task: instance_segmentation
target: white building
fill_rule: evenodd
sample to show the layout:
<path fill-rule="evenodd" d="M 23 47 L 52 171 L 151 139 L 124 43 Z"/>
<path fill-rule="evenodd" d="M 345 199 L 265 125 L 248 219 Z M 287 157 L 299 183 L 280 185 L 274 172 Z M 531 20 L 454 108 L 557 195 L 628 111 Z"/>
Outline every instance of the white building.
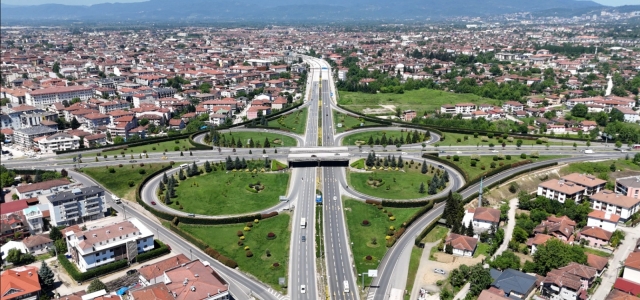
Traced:
<path fill-rule="evenodd" d="M 81 86 L 67 86 L 65 87 L 53 87 L 26 92 L 25 99 L 27 104 L 40 108 L 44 108 L 56 102 L 62 102 L 65 100 L 70 101 L 74 98 L 80 98 L 82 101 L 86 101 L 93 97 L 94 93 L 93 88 Z"/>
<path fill-rule="evenodd" d="M 601 228 L 606 231 L 613 232 L 617 229 L 617 224 L 620 218 L 620 216 L 613 214 L 609 212 L 599 210 L 595 210 L 588 214 L 587 226 L 591 226 Z"/>
<path fill-rule="evenodd" d="M 480 233 L 489 230 L 493 226 L 497 227 L 500 222 L 500 217 L 501 213 L 500 210 L 487 207 L 479 207 L 477 208 L 472 208 L 465 211 L 465 215 L 463 218 L 463 223 L 465 226 L 469 226 L 469 223 L 472 222 L 474 231 L 476 233 Z"/>
<path fill-rule="evenodd" d="M 42 233 L 44 228 L 43 215 L 40 209 L 36 206 L 30 206 L 22 210 L 23 215 L 26 217 L 30 231 L 37 234 Z"/>
<path fill-rule="evenodd" d="M 66 232 L 66 237 L 68 248 L 73 260 L 81 272 L 85 272 L 90 269 L 106 264 L 124 259 L 131 261 L 139 254 L 154 249 L 154 236 L 152 232 L 140 222 L 137 219 L 133 218 L 126 221 L 96 229 L 89 230 L 78 233 L 72 231 Z"/>
<path fill-rule="evenodd" d="M 48 136 L 44 136 L 33 139 L 37 143 L 37 147 L 40 149 L 41 153 L 54 154 L 58 151 L 71 150 L 80 148 L 80 137 L 71 135 L 63 132 L 61 132 Z"/>
<path fill-rule="evenodd" d="M 539 196 L 543 196 L 549 199 L 555 200 L 564 203 L 568 199 L 573 199 L 576 203 L 581 201 L 585 190 L 585 188 L 576 184 L 572 182 L 567 182 L 562 179 L 552 179 L 539 184 L 537 194 Z"/>
<path fill-rule="evenodd" d="M 16 193 L 20 199 L 26 199 L 36 197 L 43 195 L 49 195 L 56 192 L 69 190 L 71 183 L 68 179 L 64 178 L 60 178 L 62 179 L 57 179 L 40 182 L 27 185 L 21 185 L 16 188 Z"/>
<path fill-rule="evenodd" d="M 592 209 L 603 211 L 620 216 L 620 221 L 625 222 L 629 219 L 629 217 L 640 210 L 640 199 L 636 199 L 625 195 L 617 194 L 609 190 L 603 190 L 589 197 L 590 199 Z"/>
<path fill-rule="evenodd" d="M 40 137 L 53 134 L 57 132 L 57 130 L 44 126 L 33 126 L 35 127 L 30 127 L 18 129 L 14 130 L 14 143 L 15 145 L 25 149 L 30 149 L 37 146 L 37 143 L 34 142 L 34 139 Z"/>
<path fill-rule="evenodd" d="M 51 222 L 52 225 L 57 226 L 64 225 L 68 226 L 77 224 L 92 220 L 103 218 L 107 210 L 107 206 L 105 203 L 105 191 L 101 188 L 94 185 L 89 187 L 75 188 L 70 191 L 66 191 L 51 195 L 38 197 L 41 203 L 47 203 L 49 207 Z"/>
<path fill-rule="evenodd" d="M 623 278 L 636 283 L 640 285 L 640 252 L 631 252 L 625 261 L 625 266 L 623 276 Z"/>

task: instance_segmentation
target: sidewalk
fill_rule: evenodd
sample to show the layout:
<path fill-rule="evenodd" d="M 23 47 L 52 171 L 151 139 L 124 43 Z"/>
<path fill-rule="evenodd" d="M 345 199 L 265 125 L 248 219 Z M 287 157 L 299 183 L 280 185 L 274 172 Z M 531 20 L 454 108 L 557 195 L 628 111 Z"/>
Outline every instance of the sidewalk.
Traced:
<path fill-rule="evenodd" d="M 410 299 L 417 299 L 421 288 L 425 288 L 428 292 L 437 292 L 440 290 L 434 284 L 433 288 L 431 287 L 425 287 L 422 279 L 423 275 L 427 275 L 431 266 L 431 262 L 429 258 L 432 247 L 437 247 L 439 242 L 433 242 L 429 243 L 425 243 L 421 256 L 418 269 L 414 281 L 413 288 L 410 295 Z"/>
<path fill-rule="evenodd" d="M 469 291 L 470 287 L 470 283 L 466 283 L 456 295 L 454 298 L 454 300 L 464 300 Z"/>

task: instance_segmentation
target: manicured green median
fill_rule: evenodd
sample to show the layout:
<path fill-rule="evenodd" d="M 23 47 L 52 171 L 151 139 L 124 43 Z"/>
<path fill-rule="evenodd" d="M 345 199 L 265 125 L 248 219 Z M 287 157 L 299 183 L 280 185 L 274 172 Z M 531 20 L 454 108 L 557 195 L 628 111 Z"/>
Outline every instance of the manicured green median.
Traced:
<path fill-rule="evenodd" d="M 174 140 L 148 144 L 139 146 L 127 147 L 127 149 L 122 149 L 103 151 L 98 154 L 87 154 L 85 160 L 92 156 L 97 155 L 102 160 L 102 155 L 107 155 L 107 159 L 112 159 L 114 154 L 122 158 L 121 154 L 124 152 L 126 158 L 130 158 L 130 155 L 133 155 L 135 159 L 139 159 L 140 153 L 144 157 L 144 152 L 148 153 L 169 152 L 180 152 L 178 151 L 188 152 L 190 147 L 192 146 L 188 138 Z"/>
<path fill-rule="evenodd" d="M 277 118 L 268 122 L 268 127 L 278 127 L 289 130 L 290 132 L 298 134 L 304 134 L 306 126 L 307 120 L 307 116 L 308 112 L 307 107 L 303 109 L 299 109 L 285 115 Z"/>
<path fill-rule="evenodd" d="M 355 117 L 341 113 L 337 111 L 334 111 L 333 114 L 335 132 L 340 133 L 349 130 L 356 129 L 362 126 L 381 125 L 378 123 L 372 122 L 359 117 Z"/>
<path fill-rule="evenodd" d="M 468 180 L 472 180 L 479 177 L 479 176 L 496 168 L 499 168 L 505 165 L 516 163 L 530 158 L 534 162 L 559 158 L 564 157 L 565 156 L 541 156 L 537 158 L 531 158 L 531 153 L 540 151 L 532 151 L 524 152 L 525 156 L 517 155 L 505 155 L 497 152 L 496 155 L 470 156 L 459 156 L 456 162 L 456 154 L 449 154 L 442 156 L 441 154 L 440 158 L 449 160 L 451 162 L 459 166 L 468 176 Z M 498 157 L 498 159 L 494 161 L 494 157 Z"/>
<path fill-rule="evenodd" d="M 390 168 L 387 170 L 381 169 L 366 171 L 348 171 L 347 176 L 349 182 L 349 186 L 359 192 L 376 197 L 388 199 L 413 199 L 427 197 L 428 186 L 432 179 L 433 175 L 442 171 L 437 168 L 432 168 L 428 169 L 426 174 L 422 174 L 422 160 L 416 161 L 411 165 L 411 160 L 404 160 L 408 163 L 398 170 Z M 424 183 L 425 192 L 420 194 L 420 185 Z M 359 166 L 363 164 L 358 162 L 354 162 L 351 166 Z"/>
<path fill-rule="evenodd" d="M 229 215 L 256 212 L 273 206 L 279 202 L 279 196 L 286 195 L 289 178 L 289 173 L 271 173 L 236 171 L 227 171 L 220 168 L 216 171 L 187 178 L 176 186 L 175 191 L 176 197 L 171 199 L 170 207 L 187 212 L 199 215 Z M 254 185 L 259 183 L 261 185 L 260 192 L 249 188 L 250 183 Z"/>
<path fill-rule="evenodd" d="M 352 243 L 352 251 L 356 267 L 358 273 L 366 272 L 370 269 L 376 269 L 380 261 L 388 250 L 385 238 L 390 231 L 390 226 L 394 226 L 395 229 L 399 229 L 402 223 L 415 213 L 420 208 L 388 208 L 378 209 L 376 206 L 351 199 L 345 198 L 344 204 L 344 208 L 350 239 Z M 388 213 L 392 213 L 396 220 L 391 222 Z M 371 282 L 371 278 L 365 277 L 365 286 Z M 368 221 L 368 226 L 363 225 L 364 220 Z"/>
<path fill-rule="evenodd" d="M 278 277 L 287 277 L 289 254 L 290 230 L 290 216 L 286 214 L 281 214 L 277 216 L 263 220 L 258 223 L 253 223 L 250 231 L 244 231 L 245 224 L 224 225 L 216 226 L 203 226 L 179 224 L 180 228 L 203 241 L 223 255 L 235 260 L 238 264 L 239 269 L 250 274 L 279 291 L 283 290 L 278 284 Z M 239 242 L 238 231 L 242 232 L 245 238 L 240 246 Z M 248 257 L 244 246 L 248 246 L 254 256 Z M 270 232 L 276 234 L 274 239 L 266 238 Z M 278 263 L 280 265 L 274 268 L 274 263 Z M 294 287 L 295 292 L 300 287 Z M 266 255 L 268 250 L 271 255 Z"/>
<path fill-rule="evenodd" d="M 135 200 L 135 187 L 146 177 L 150 174 L 170 164 L 167 163 L 163 164 L 158 163 L 146 164 L 135 163 L 137 164 L 120 165 L 123 167 L 118 165 L 106 167 L 92 167 L 79 169 L 84 173 L 92 178 L 119 197 L 131 200 Z"/>
<path fill-rule="evenodd" d="M 437 143 L 441 149 L 446 150 L 449 146 L 453 147 L 458 146 L 474 146 L 486 150 L 492 143 L 496 149 L 501 148 L 503 143 L 509 147 L 517 146 L 518 140 L 522 140 L 521 149 L 526 150 L 530 149 L 534 146 L 543 147 L 547 145 L 552 146 L 572 146 L 575 142 L 577 146 L 584 147 L 584 141 L 549 141 L 548 138 L 542 138 L 539 143 L 536 139 L 519 139 L 517 136 L 504 138 L 503 135 L 481 135 L 467 134 L 444 132 L 445 139 Z"/>
<path fill-rule="evenodd" d="M 342 141 L 342 145 L 361 145 L 366 146 L 371 143 L 375 145 L 389 145 L 389 149 L 395 149 L 396 141 L 402 145 L 417 143 L 427 142 L 431 138 L 426 132 L 414 130 L 386 130 L 383 128 L 378 129 L 380 130 L 355 133 L 345 136 Z"/>
<path fill-rule="evenodd" d="M 220 135 L 220 147 L 239 148 L 261 148 L 265 147 L 265 141 L 268 140 L 268 148 L 281 147 L 288 147 L 297 146 L 297 142 L 294 138 L 280 134 L 267 132 L 263 132 L 262 129 L 256 129 L 256 132 L 242 131 L 232 131 Z M 252 147 L 251 140 L 254 142 Z"/>

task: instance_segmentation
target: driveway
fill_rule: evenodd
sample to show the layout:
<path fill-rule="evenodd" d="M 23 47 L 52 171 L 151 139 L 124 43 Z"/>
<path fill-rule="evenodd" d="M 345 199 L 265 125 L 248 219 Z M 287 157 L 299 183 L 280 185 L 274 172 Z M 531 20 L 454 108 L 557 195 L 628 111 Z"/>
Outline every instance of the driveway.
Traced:
<path fill-rule="evenodd" d="M 513 231 L 516 223 L 515 218 L 516 209 L 517 209 L 519 201 L 517 197 L 509 200 L 509 207 L 507 225 L 505 229 L 505 233 L 503 242 L 494 254 L 493 258 L 503 253 L 507 249 L 509 241 L 512 237 Z"/>
<path fill-rule="evenodd" d="M 625 238 L 622 243 L 614 253 L 612 258 L 609 262 L 609 266 L 602 276 L 602 280 L 601 284 L 593 295 L 591 299 L 605 299 L 611 289 L 617 278 L 619 267 L 624 266 L 624 261 L 633 250 L 640 235 L 640 229 L 637 227 L 624 227 L 618 226 L 618 229 L 622 230 L 625 234 Z"/>

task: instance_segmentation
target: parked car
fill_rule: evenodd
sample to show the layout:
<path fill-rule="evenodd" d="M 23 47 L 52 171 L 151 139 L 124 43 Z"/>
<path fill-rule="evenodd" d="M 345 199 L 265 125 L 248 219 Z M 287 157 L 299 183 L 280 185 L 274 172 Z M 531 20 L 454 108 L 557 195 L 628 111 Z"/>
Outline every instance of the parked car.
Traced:
<path fill-rule="evenodd" d="M 445 275 L 446 273 L 445 271 L 441 269 L 435 268 L 434 271 L 434 273 L 439 273 L 437 274 Z"/>
<path fill-rule="evenodd" d="M 129 270 L 126 272 L 126 275 L 131 275 L 137 273 L 137 270 L 133 269 Z"/>

